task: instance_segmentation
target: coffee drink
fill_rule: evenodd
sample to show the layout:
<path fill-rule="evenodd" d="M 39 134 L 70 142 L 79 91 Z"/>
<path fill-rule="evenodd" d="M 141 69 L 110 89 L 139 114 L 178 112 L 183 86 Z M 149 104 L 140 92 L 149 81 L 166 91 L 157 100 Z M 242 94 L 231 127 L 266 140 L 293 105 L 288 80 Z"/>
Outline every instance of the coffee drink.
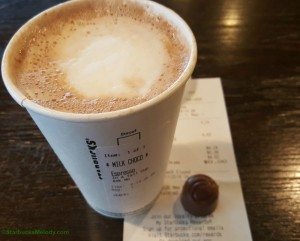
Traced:
<path fill-rule="evenodd" d="M 155 97 L 170 87 L 179 77 L 187 66 L 188 52 L 186 45 L 177 29 L 161 16 L 153 13 L 148 9 L 133 1 L 113 0 L 77 0 L 52 9 L 39 15 L 27 27 L 26 31 L 22 31 L 16 38 L 17 47 L 9 53 L 9 73 L 19 90 L 29 99 L 45 107 L 64 112 L 83 113 L 92 113 L 107 112 L 127 108 L 142 103 Z"/>
<path fill-rule="evenodd" d="M 71 0 L 49 9 L 33 18 L 23 25 L 12 38 L 5 49 L 1 66 L 3 81 L 8 91 L 15 100 L 28 111 L 33 120 L 41 131 L 91 207 L 96 211 L 107 216 L 119 218 L 141 212 L 151 207 L 163 186 L 164 176 L 167 166 L 185 84 L 191 76 L 197 57 L 197 48 L 194 36 L 187 24 L 173 11 L 157 3 L 147 0 Z"/>

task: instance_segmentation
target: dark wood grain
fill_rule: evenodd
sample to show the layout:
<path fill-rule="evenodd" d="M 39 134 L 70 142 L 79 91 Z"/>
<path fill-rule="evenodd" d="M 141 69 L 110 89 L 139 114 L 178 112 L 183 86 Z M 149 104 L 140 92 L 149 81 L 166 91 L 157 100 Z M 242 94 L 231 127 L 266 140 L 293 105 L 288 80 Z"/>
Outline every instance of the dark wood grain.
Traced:
<path fill-rule="evenodd" d="M 242 182 L 246 205 L 254 241 L 293 241 L 300 240 L 300 104 L 300 1 L 296 0 L 283 1 L 279 0 L 222 0 L 172 0 L 164 1 L 160 2 L 175 10 L 188 22 L 195 33 L 199 50 L 198 61 L 193 77 L 222 77 L 237 160 Z M 74 184 L 24 109 L 18 106 L 8 94 L 1 81 L 0 95 L 0 229 L 6 227 L 10 228 L 69 229 L 70 236 L 60 237 L 43 237 L 43 240 L 122 240 L 122 222 L 105 218 L 97 214 L 88 207 Z M 62 1 L 54 0 L 49 1 L 25 0 L 0 0 L 0 55 L 12 35 L 24 22 L 40 11 Z M 12 238 L 0 236 L 0 240 L 22 240 L 23 237 Z M 38 240 L 36 237 L 28 237 L 23 240 Z"/>

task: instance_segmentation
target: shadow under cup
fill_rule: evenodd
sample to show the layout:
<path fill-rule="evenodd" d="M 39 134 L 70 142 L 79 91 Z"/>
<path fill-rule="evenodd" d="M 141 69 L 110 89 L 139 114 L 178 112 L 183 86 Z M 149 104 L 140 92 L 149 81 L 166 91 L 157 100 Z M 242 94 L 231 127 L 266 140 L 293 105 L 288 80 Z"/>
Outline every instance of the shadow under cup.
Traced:
<path fill-rule="evenodd" d="M 86 200 L 93 209 L 102 214 L 111 217 L 121 218 L 127 215 L 137 213 L 149 208 L 161 190 L 173 140 L 176 125 L 185 84 L 190 77 L 195 66 L 197 55 L 197 48 L 193 33 L 181 17 L 171 10 L 155 2 L 142 0 L 135 1 L 145 6 L 147 10 L 163 17 L 173 26 L 179 30 L 188 46 L 188 64 L 176 82 L 168 89 L 159 95 L 143 103 L 128 108 L 110 112 L 87 114 L 72 113 L 59 111 L 43 107 L 28 99 L 16 86 L 9 70 L 17 40 L 26 34 L 27 27 L 42 17 L 42 13 L 36 16 L 23 25 L 13 37 L 5 50 L 2 62 L 2 74 L 5 86 L 15 101 L 26 109 L 80 190 Z M 70 1 L 53 7 L 43 12 L 43 13 L 67 7 L 74 3 Z"/>

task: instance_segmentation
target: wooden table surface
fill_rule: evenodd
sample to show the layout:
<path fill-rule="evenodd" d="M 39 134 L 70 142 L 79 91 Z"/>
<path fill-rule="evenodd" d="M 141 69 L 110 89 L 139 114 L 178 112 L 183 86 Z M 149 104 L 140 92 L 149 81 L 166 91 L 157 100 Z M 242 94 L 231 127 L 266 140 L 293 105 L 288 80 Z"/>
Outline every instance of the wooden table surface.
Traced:
<path fill-rule="evenodd" d="M 178 12 L 190 25 L 195 34 L 199 50 L 198 61 L 193 77 L 221 77 L 223 82 L 236 156 L 252 233 L 254 241 L 293 241 L 300 240 L 300 117 L 300 54 L 300 0 L 294 0 L 176 0 L 161 0 L 160 2 Z M 88 207 L 80 193 L 27 113 L 12 100 L 1 81 L 0 95 L 0 229 L 9 228 L 66 229 L 70 231 L 69 236 L 43 236 L 43 240 L 122 240 L 122 220 L 117 221 L 100 216 Z M 0 56 L 12 35 L 24 22 L 42 10 L 62 1 L 56 0 L 0 0 Z M 0 240 L 42 240 L 37 236 L 5 236 L 0 234 Z"/>

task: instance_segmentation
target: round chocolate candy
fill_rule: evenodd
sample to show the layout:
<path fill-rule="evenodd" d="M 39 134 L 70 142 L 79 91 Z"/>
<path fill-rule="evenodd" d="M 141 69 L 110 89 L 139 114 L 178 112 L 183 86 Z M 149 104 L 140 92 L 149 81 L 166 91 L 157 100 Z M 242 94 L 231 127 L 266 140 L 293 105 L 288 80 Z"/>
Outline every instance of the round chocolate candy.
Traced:
<path fill-rule="evenodd" d="M 198 174 L 189 177 L 185 183 L 182 190 L 181 195 L 181 202 L 185 210 L 191 214 L 195 216 L 205 216 L 211 214 L 215 209 L 217 205 L 219 190 L 218 186 L 214 180 L 208 176 L 200 174 Z"/>

